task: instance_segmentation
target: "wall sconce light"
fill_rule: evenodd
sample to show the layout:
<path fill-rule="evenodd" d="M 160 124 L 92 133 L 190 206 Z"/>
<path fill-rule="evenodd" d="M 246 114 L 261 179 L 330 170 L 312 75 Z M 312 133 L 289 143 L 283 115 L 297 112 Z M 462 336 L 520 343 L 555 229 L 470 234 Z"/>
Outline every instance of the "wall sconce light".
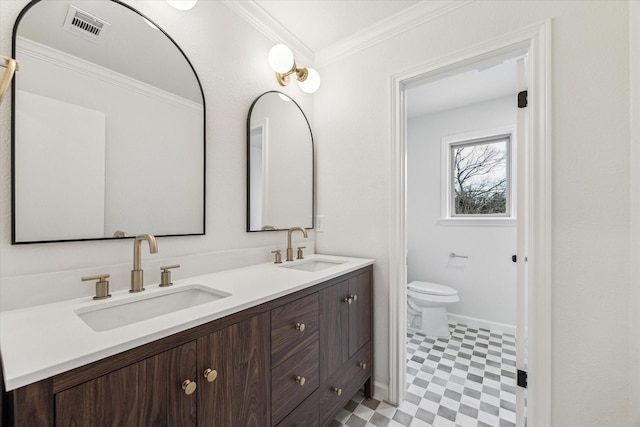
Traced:
<path fill-rule="evenodd" d="M 185 11 L 193 8 L 197 2 L 197 0 L 167 0 L 167 4 L 168 3 L 173 7 L 179 10 Z"/>
<path fill-rule="evenodd" d="M 288 86 L 291 74 L 295 74 L 301 90 L 306 93 L 313 93 L 318 90 L 320 83 L 320 78 L 319 73 L 314 69 L 301 67 L 299 69 L 295 62 L 292 51 L 286 46 L 282 44 L 277 44 L 271 48 L 268 58 L 271 67 L 275 72 L 278 83 L 282 86 Z"/>

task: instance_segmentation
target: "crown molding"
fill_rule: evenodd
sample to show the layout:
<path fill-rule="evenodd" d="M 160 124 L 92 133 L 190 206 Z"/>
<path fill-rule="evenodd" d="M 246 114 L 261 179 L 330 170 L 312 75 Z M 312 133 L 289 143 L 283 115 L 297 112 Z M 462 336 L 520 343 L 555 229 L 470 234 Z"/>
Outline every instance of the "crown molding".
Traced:
<path fill-rule="evenodd" d="M 296 62 L 305 64 L 305 66 L 314 64 L 314 52 L 279 22 L 254 1 L 250 1 L 224 0 L 223 3 L 245 20 L 269 39 L 275 43 L 283 43 L 293 50 Z"/>
<path fill-rule="evenodd" d="M 35 60 L 41 61 L 86 77 L 141 95 L 154 98 L 158 102 L 162 102 L 183 109 L 198 112 L 203 111 L 203 105 L 157 87 L 130 77 L 88 61 L 23 37 L 18 37 L 19 43 L 16 53 L 20 57 L 29 57 Z"/>
<path fill-rule="evenodd" d="M 387 18 L 333 45 L 318 51 L 315 56 L 315 62 L 316 68 L 320 68 L 391 38 L 473 2 L 473 0 L 443 0 L 439 1 L 422 1 Z"/>
<path fill-rule="evenodd" d="M 473 2 L 475 0 L 438 0 L 422 1 L 354 34 L 354 35 L 315 53 L 298 38 L 253 0 L 248 1 L 224 0 L 223 3 L 240 16 L 274 43 L 284 43 L 292 49 L 297 60 L 302 64 L 313 64 L 317 69 L 377 44 Z"/>

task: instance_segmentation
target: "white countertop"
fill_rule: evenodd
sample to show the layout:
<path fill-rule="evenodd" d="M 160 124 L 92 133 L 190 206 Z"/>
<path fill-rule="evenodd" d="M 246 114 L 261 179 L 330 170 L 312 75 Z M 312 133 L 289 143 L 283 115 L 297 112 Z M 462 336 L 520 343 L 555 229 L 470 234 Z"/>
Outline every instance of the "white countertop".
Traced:
<path fill-rule="evenodd" d="M 157 284 L 145 286 L 146 291 L 135 295 L 123 290 L 112 294 L 112 298 L 100 301 L 84 298 L 37 306 L 0 313 L 0 345 L 6 390 L 12 390 L 156 340 L 269 301 L 372 264 L 375 260 L 314 254 L 300 260 L 281 264 L 267 263 L 178 280 L 169 288 L 160 288 Z M 96 332 L 85 323 L 75 312 L 84 308 L 139 298 L 147 298 L 151 295 L 160 295 L 168 289 L 174 289 L 195 284 L 232 294 L 227 297 L 106 331 Z M 343 262 L 316 272 L 298 270 L 287 267 L 311 261 L 324 259 Z"/>

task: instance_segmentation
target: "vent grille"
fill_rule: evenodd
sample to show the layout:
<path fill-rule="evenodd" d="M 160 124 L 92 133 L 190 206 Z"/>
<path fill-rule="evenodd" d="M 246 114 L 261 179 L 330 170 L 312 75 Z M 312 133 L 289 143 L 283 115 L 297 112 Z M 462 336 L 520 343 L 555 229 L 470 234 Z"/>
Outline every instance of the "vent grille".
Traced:
<path fill-rule="evenodd" d="M 67 31 L 88 40 L 98 42 L 103 39 L 105 34 L 110 26 L 109 23 L 86 12 L 70 4 L 63 28 Z"/>
<path fill-rule="evenodd" d="M 87 31 L 96 36 L 100 34 L 103 24 L 97 21 L 95 24 L 88 21 L 87 17 L 80 14 L 73 16 L 72 25 L 84 31 Z"/>

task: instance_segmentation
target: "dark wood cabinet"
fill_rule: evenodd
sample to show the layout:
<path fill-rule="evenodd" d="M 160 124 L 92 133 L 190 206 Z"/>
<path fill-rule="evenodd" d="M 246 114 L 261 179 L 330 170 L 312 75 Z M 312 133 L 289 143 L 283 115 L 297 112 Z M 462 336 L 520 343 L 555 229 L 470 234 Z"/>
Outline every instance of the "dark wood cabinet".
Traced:
<path fill-rule="evenodd" d="M 314 427 L 327 424 L 341 407 L 364 385 L 367 397 L 373 395 L 372 318 L 372 266 L 361 269 L 259 305 L 8 392 L 4 400 L 8 402 L 9 426 L 141 426 L 290 427 L 297 426 Z"/>
<path fill-rule="evenodd" d="M 312 394 L 302 403 L 277 425 L 277 427 L 317 427 L 319 424 L 319 404 L 318 406 L 319 391 L 317 390 Z"/>
<path fill-rule="evenodd" d="M 318 312 L 319 308 L 318 301 L 318 293 L 313 294 L 299 299 L 272 310 L 271 313 L 271 341 L 272 365 L 276 366 L 292 356 L 318 339 Z"/>
<path fill-rule="evenodd" d="M 372 323 L 372 304 L 371 273 L 367 271 L 335 284 L 319 292 L 320 304 L 320 341 L 323 349 L 321 363 L 321 379 L 324 380 L 337 370 L 364 345 L 371 341 Z"/>
<path fill-rule="evenodd" d="M 269 313 L 263 313 L 207 335 L 199 339 L 125 367 L 55 394 L 55 426 L 225 426 L 240 425 L 250 427 L 266 427 L 270 426 L 269 323 Z"/>
<path fill-rule="evenodd" d="M 318 292 L 281 306 L 271 311 L 272 383 L 272 425 L 278 425 L 287 416 L 286 424 L 303 416 L 299 410 L 296 415 L 288 415 L 295 409 L 308 399 L 311 394 L 317 390 L 319 383 L 319 348 L 318 339 L 319 313 Z"/>
<path fill-rule="evenodd" d="M 55 424 L 59 426 L 132 426 L 167 425 L 196 426 L 196 394 L 186 394 L 181 385 L 186 381 L 194 381 L 196 374 L 196 342 L 191 342 L 167 351 L 55 394 Z"/>
<path fill-rule="evenodd" d="M 198 391 L 199 425 L 206 426 L 227 426 L 268 427 L 270 423 L 270 407 L 269 403 L 270 389 L 269 324 L 269 313 L 263 313 L 198 339 L 199 371 L 203 377 Z M 214 369 L 216 374 L 212 381 L 207 380 L 207 373 Z"/>
<path fill-rule="evenodd" d="M 321 379 L 320 390 L 320 407 L 321 425 L 328 423 L 335 412 L 345 405 L 353 395 L 364 385 L 365 397 L 373 397 L 372 358 L 371 342 L 372 334 L 372 293 L 371 270 L 366 270 L 356 275 L 346 278 L 319 292 L 320 308 L 320 342 L 321 348 L 320 375 Z"/>
<path fill-rule="evenodd" d="M 348 304 L 349 314 L 349 356 L 352 356 L 366 344 L 370 342 L 372 337 L 372 302 L 371 273 L 367 272 L 356 276 L 348 280 L 349 296 L 352 300 L 351 304 Z"/>
<path fill-rule="evenodd" d="M 322 349 L 320 364 L 320 373 L 321 381 L 324 381 L 344 363 L 345 363 L 349 356 L 349 337 L 348 333 L 349 323 L 349 307 L 347 298 L 349 294 L 348 280 L 345 280 L 319 292 L 321 312 L 320 313 L 320 322 L 321 326 L 320 341 Z"/>

